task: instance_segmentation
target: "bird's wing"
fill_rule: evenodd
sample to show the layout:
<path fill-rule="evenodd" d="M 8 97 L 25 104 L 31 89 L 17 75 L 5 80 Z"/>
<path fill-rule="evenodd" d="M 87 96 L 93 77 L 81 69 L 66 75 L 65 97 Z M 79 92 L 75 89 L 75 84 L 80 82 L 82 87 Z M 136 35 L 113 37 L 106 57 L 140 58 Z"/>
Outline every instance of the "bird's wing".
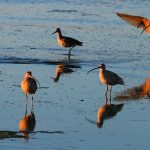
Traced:
<path fill-rule="evenodd" d="M 67 43 L 71 46 L 76 46 L 77 45 L 82 46 L 83 43 L 73 38 L 64 36 L 63 38 L 66 43 Z"/>
<path fill-rule="evenodd" d="M 108 81 L 110 85 L 120 84 L 124 84 L 124 82 L 122 78 L 115 73 L 107 70 L 106 69 L 107 73 L 107 79 L 108 77 L 107 81 Z"/>
<path fill-rule="evenodd" d="M 135 26 L 135 27 L 144 29 L 148 26 L 150 25 L 150 21 L 146 18 L 139 16 L 127 15 L 129 14 L 116 13 L 119 17 L 131 25 Z"/>

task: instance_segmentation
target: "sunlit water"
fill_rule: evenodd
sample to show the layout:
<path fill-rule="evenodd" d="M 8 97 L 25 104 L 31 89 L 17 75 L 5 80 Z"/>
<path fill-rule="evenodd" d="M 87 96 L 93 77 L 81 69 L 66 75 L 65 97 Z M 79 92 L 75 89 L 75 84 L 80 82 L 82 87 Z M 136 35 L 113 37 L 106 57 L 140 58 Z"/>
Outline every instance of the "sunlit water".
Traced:
<path fill-rule="evenodd" d="M 21 0 L 2 0 L 0 4 L 0 80 L 1 84 L 0 93 L 1 98 L 0 103 L 0 116 L 1 120 L 0 131 L 0 149 L 16 149 L 35 149 L 78 150 L 105 149 L 110 150 L 114 149 L 133 150 L 149 149 L 149 126 L 150 122 L 149 113 L 149 99 L 144 97 L 135 101 L 119 101 L 114 100 L 115 94 L 141 84 L 149 77 L 150 39 L 146 34 L 140 35 L 140 30 L 128 25 L 114 14 L 117 12 L 121 12 L 148 17 L 150 17 L 149 7 L 150 7 L 149 1 L 123 0 L 105 2 L 105 0 L 86 0 L 68 1 L 62 0 L 58 1 L 40 0 L 35 1 L 31 0 L 24 2 Z M 95 71 L 87 75 L 87 71 L 96 66 L 100 63 L 105 63 L 108 69 L 118 73 L 126 82 L 125 86 L 117 86 L 113 87 L 112 96 L 112 104 L 124 104 L 122 110 L 113 117 L 108 120 L 104 121 L 102 128 L 97 128 L 96 122 L 98 109 L 105 104 L 105 86 L 100 83 L 98 75 L 99 71 Z M 28 138 L 24 137 L 22 133 L 19 133 L 19 122 L 24 116 L 26 107 L 25 96 L 22 92 L 19 86 L 24 75 L 27 70 L 32 71 L 33 75 L 39 80 L 40 85 L 34 98 L 34 102 L 33 111 L 35 115 L 36 122 L 34 131 L 30 133 Z M 64 35 L 73 37 L 83 42 L 85 46 L 73 48 L 72 52 L 71 60 L 69 63 L 67 56 L 68 50 L 57 45 L 56 36 L 51 34 L 57 27 L 61 28 Z M 67 74 L 65 73 L 61 75 L 58 82 L 54 82 L 51 77 L 55 77 L 56 64 L 62 64 L 69 65 L 74 72 Z M 29 99 L 28 104 L 28 116 L 31 111 L 31 102 Z M 10 136 L 1 136 L 8 134 Z"/>

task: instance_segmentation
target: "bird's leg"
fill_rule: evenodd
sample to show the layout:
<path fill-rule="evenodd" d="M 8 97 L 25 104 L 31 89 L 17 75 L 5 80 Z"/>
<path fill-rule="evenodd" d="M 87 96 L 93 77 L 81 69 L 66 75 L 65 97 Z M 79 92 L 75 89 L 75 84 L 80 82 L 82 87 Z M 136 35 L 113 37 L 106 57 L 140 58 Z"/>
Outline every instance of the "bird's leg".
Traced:
<path fill-rule="evenodd" d="M 106 101 L 106 106 L 108 103 L 108 99 L 107 95 L 105 95 Z"/>
<path fill-rule="evenodd" d="M 109 101 L 110 99 L 110 105 L 111 103 L 111 97 L 112 85 L 110 85 L 110 97 Z"/>
<path fill-rule="evenodd" d="M 28 100 L 28 95 L 26 93 L 26 100 Z"/>
<path fill-rule="evenodd" d="M 71 51 L 73 48 L 72 46 L 69 50 L 68 55 L 68 59 L 70 62 Z"/>
<path fill-rule="evenodd" d="M 27 109 L 28 103 L 26 99 L 26 106 L 25 117 L 27 114 Z"/>
<path fill-rule="evenodd" d="M 32 96 L 32 108 L 33 106 L 33 94 Z"/>
<path fill-rule="evenodd" d="M 28 99 L 28 95 L 26 93 L 26 106 L 25 117 L 27 115 L 27 111 Z"/>
<path fill-rule="evenodd" d="M 28 95 L 26 93 L 26 106 L 28 102 Z"/>
<path fill-rule="evenodd" d="M 68 55 L 69 58 L 71 54 L 71 50 L 74 48 L 72 46 L 69 50 Z"/>
<path fill-rule="evenodd" d="M 107 84 L 106 89 L 105 96 L 107 96 L 108 90 L 108 86 Z"/>
<path fill-rule="evenodd" d="M 33 111 L 33 104 L 32 102 L 31 111 L 32 113 Z"/>
<path fill-rule="evenodd" d="M 68 56 L 68 60 L 70 63 L 70 53 Z"/>
<path fill-rule="evenodd" d="M 105 98 L 106 96 L 106 106 L 108 101 L 107 95 L 108 91 L 108 84 L 106 87 Z"/>

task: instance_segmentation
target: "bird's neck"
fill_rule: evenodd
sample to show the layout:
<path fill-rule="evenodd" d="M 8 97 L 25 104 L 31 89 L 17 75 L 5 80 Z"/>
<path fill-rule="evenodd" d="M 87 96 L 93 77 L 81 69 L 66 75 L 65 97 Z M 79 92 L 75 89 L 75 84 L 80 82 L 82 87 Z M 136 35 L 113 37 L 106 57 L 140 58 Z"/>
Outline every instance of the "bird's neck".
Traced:
<path fill-rule="evenodd" d="M 24 76 L 26 77 L 24 78 L 30 78 L 32 76 L 28 74 Z"/>
<path fill-rule="evenodd" d="M 57 38 L 60 39 L 62 38 L 62 36 L 61 32 L 57 32 Z"/>
<path fill-rule="evenodd" d="M 104 73 L 105 71 L 105 69 L 100 69 L 100 73 Z"/>
<path fill-rule="evenodd" d="M 54 79 L 54 81 L 58 81 L 60 77 L 61 73 L 57 73 Z"/>
<path fill-rule="evenodd" d="M 97 121 L 97 125 L 98 123 L 100 127 L 102 127 L 104 119 L 104 112 L 98 112 Z"/>

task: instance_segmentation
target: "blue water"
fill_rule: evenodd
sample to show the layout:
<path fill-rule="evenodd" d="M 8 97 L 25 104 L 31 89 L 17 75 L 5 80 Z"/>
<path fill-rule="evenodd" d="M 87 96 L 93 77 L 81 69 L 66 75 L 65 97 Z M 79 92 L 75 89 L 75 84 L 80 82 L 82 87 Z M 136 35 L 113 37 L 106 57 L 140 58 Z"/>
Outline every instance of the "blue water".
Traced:
<path fill-rule="evenodd" d="M 143 16 L 148 18 L 150 15 L 149 8 L 150 6 L 149 1 L 124 0 L 112 1 L 107 2 L 103 0 L 79 0 L 75 1 L 59 0 L 58 1 L 40 0 L 35 1 L 31 0 L 2 0 L 0 3 L 0 78 L 1 85 L 0 92 L 1 99 L 0 104 L 0 118 L 1 120 L 0 131 L 14 131 L 21 138 L 11 137 L 7 138 L 5 137 L 0 140 L 0 148 L 4 150 L 15 149 L 36 149 L 77 150 L 105 149 L 109 150 L 116 149 L 131 150 L 135 149 L 140 150 L 149 148 L 149 126 L 150 122 L 149 113 L 149 99 L 145 97 L 139 100 L 117 101 L 112 98 L 112 103 L 117 104 L 124 103 L 122 110 L 117 115 L 110 119 L 105 121 L 102 128 L 97 128 L 95 123 L 97 119 L 97 111 L 99 107 L 105 104 L 105 86 L 100 83 L 98 76 L 98 70 L 86 75 L 87 71 L 101 63 L 105 63 L 108 69 L 117 73 L 125 80 L 125 86 L 114 86 L 112 93 L 113 97 L 119 92 L 128 88 L 140 85 L 144 82 L 145 78 L 149 77 L 150 43 L 148 35 L 144 34 L 140 36 L 141 31 L 129 25 L 116 16 L 115 12 L 122 12 L 130 14 Z M 19 132 L 19 121 L 23 118 L 25 111 L 25 96 L 22 92 L 19 85 L 24 75 L 27 70 L 32 71 L 33 75 L 39 80 L 40 85 L 34 98 L 34 112 L 36 120 L 35 128 L 33 132 L 29 134 L 29 138 L 25 139 Z M 55 31 L 57 27 L 61 27 L 63 35 L 73 37 L 83 42 L 83 46 L 73 48 L 70 63 L 67 56 L 68 49 L 59 47 L 56 40 L 56 35 L 50 34 Z M 72 68 L 74 72 L 69 74 L 63 74 L 56 84 L 50 77 L 55 77 L 55 73 L 56 65 L 61 63 L 72 66 L 77 66 Z M 31 108 L 31 100 L 28 101 L 28 114 L 30 114 Z M 92 121 L 87 121 L 85 117 Z"/>

